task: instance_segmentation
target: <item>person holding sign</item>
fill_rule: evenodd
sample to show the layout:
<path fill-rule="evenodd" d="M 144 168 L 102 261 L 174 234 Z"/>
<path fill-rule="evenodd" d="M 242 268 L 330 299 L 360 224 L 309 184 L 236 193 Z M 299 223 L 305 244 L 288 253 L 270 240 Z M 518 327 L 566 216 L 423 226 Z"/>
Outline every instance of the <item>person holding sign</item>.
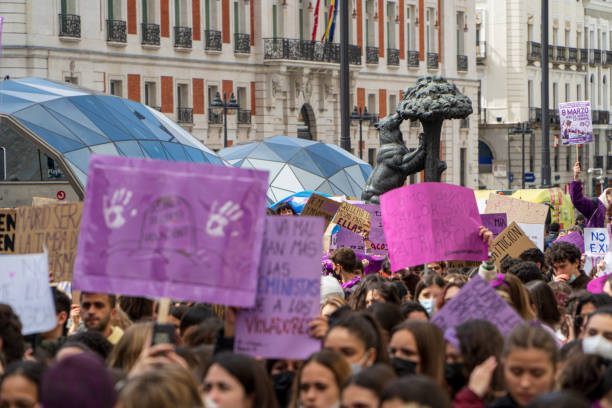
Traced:
<path fill-rule="evenodd" d="M 580 162 L 576 162 L 574 168 L 574 178 L 570 185 L 570 196 L 573 206 L 588 219 L 586 226 L 588 228 L 602 228 L 607 226 L 612 218 L 612 206 L 609 204 L 612 203 L 612 188 L 605 189 L 599 197 L 595 200 L 583 196 L 583 190 L 580 178 L 581 169 Z"/>

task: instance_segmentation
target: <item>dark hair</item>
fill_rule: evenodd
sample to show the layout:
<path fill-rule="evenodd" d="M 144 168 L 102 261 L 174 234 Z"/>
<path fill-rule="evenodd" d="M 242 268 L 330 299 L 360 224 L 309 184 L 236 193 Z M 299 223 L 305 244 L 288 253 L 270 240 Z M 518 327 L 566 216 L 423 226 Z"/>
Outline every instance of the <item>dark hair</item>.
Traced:
<path fill-rule="evenodd" d="M 219 330 L 223 328 L 223 322 L 217 318 L 209 318 L 198 324 L 190 326 L 184 333 L 183 340 L 186 347 L 197 347 L 203 345 L 214 345 L 218 334 Z"/>
<path fill-rule="evenodd" d="M 608 367 L 608 361 L 604 358 L 595 354 L 579 354 L 570 358 L 567 362 L 559 376 L 558 380 L 558 384 L 562 391 L 572 391 L 584 396 L 592 402 L 599 399 L 603 396 L 603 391 L 600 384 Z"/>
<path fill-rule="evenodd" d="M 369 289 L 373 284 L 378 283 L 382 283 L 389 282 L 389 280 L 377 274 L 371 274 L 366 276 L 353 288 L 352 292 L 348 295 L 347 301 L 351 308 L 356 311 L 360 311 L 365 309 L 366 299 L 367 293 Z"/>
<path fill-rule="evenodd" d="M 582 396 L 573 392 L 563 391 L 556 391 L 539 396 L 527 404 L 525 408 L 547 408 L 551 407 L 560 408 L 590 408 L 591 404 Z"/>
<path fill-rule="evenodd" d="M 98 292 L 81 292 L 81 303 L 82 301 L 83 296 L 88 295 L 107 295 L 108 297 L 109 305 L 111 309 L 115 309 L 117 301 L 116 303 L 117 297 L 115 296 L 117 295 Z"/>
<path fill-rule="evenodd" d="M 0 381 L 0 385 L 8 377 L 16 375 L 22 376 L 26 378 L 37 386 L 37 389 L 39 389 L 46 366 L 46 365 L 41 362 L 35 361 L 17 361 L 8 365 L 5 369 Z"/>
<path fill-rule="evenodd" d="M 287 209 L 289 210 L 295 215 L 296 213 L 291 204 L 287 202 L 283 202 L 283 203 L 278 204 L 274 210 L 275 214 L 280 215 L 282 211 Z"/>
<path fill-rule="evenodd" d="M 465 284 L 464 282 L 450 282 L 446 284 L 446 285 L 443 289 L 442 294 L 438 300 L 438 310 L 442 308 L 445 304 L 446 303 L 444 299 L 449 289 L 454 288 L 452 287 L 461 289 Z M 447 277 L 449 276 L 448 274 Z"/>
<path fill-rule="evenodd" d="M 535 306 L 536 314 L 539 320 L 551 327 L 551 328 L 556 329 L 558 324 L 561 322 L 561 315 L 558 308 L 554 293 L 550 286 L 543 281 L 530 281 L 526 286 L 527 290 L 529 291 L 532 302 Z"/>
<path fill-rule="evenodd" d="M 400 304 L 400 299 L 398 295 L 398 291 L 391 282 L 378 282 L 374 281 L 372 282 L 366 282 L 365 285 L 366 297 L 368 292 L 373 291 L 377 291 L 380 296 L 385 300 L 385 302 L 396 304 Z"/>
<path fill-rule="evenodd" d="M 531 261 L 537 263 L 535 264 L 540 263 L 541 266 L 544 267 L 546 263 L 544 253 L 538 248 L 531 248 L 526 250 L 518 256 L 523 261 Z"/>
<path fill-rule="evenodd" d="M 579 354 L 583 354 L 582 343 L 582 339 L 575 339 L 568 342 L 561 347 L 558 354 L 558 359 L 561 363 L 565 362 L 575 355 Z"/>
<path fill-rule="evenodd" d="M 421 374 L 429 377 L 436 381 L 439 385 L 444 386 L 445 343 L 442 331 L 433 323 L 422 321 L 407 321 L 397 326 L 393 329 L 391 337 L 402 330 L 408 330 L 413 336 L 417 346 L 421 370 Z"/>
<path fill-rule="evenodd" d="M 106 360 L 112 351 L 113 347 L 112 343 L 109 342 L 104 335 L 97 331 L 89 330 L 88 331 L 76 333 L 68 337 L 66 343 L 62 348 L 66 347 L 69 342 L 76 343 L 80 343 L 86 346 L 90 350 L 106 361 Z"/>
<path fill-rule="evenodd" d="M 251 357 L 241 354 L 236 354 L 229 352 L 222 352 L 212 357 L 203 377 L 215 363 L 223 368 L 239 381 L 243 387 L 246 395 L 253 396 L 253 407 L 266 407 L 277 408 L 277 403 L 272 384 L 262 364 L 261 364 Z"/>
<path fill-rule="evenodd" d="M 529 261 L 524 261 L 512 266 L 509 270 L 509 272 L 519 278 L 523 284 L 533 281 L 544 281 L 545 278 L 540 269 L 535 262 Z"/>
<path fill-rule="evenodd" d="M 62 291 L 55 287 L 51 287 L 55 307 L 56 315 L 63 311 L 66 313 L 66 319 L 64 323 L 64 327 L 62 329 L 64 334 L 65 332 L 67 323 L 70 316 L 71 302 L 70 298 Z"/>
<path fill-rule="evenodd" d="M 393 369 L 388 364 L 375 364 L 361 370 L 358 374 L 354 375 L 346 380 L 342 385 L 342 391 L 350 385 L 355 385 L 369 390 L 375 394 L 380 399 L 382 396 L 387 385 L 397 377 Z"/>
<path fill-rule="evenodd" d="M 2 341 L 1 351 L 5 358 L 7 364 L 21 360 L 25 351 L 25 343 L 21 333 L 22 329 L 22 325 L 18 316 L 14 312 L 11 306 L 0 303 L 0 338 Z"/>
<path fill-rule="evenodd" d="M 504 274 L 508 272 L 511 267 L 523 261 L 520 260 L 522 259 L 517 258 L 505 257 L 500 262 L 500 273 Z"/>
<path fill-rule="evenodd" d="M 504 349 L 504 356 L 506 356 L 515 349 L 529 349 L 531 348 L 541 350 L 547 353 L 550 359 L 551 364 L 555 370 L 558 359 L 558 348 L 556 342 L 550 333 L 545 329 L 539 325 L 521 324 L 512 330 L 506 341 Z"/>
<path fill-rule="evenodd" d="M 183 305 L 180 305 L 176 306 L 171 306 L 169 314 L 180 321 L 181 320 L 183 316 L 189 308 L 188 306 Z"/>
<path fill-rule="evenodd" d="M 556 222 L 554 222 L 549 225 L 548 230 L 551 232 L 559 232 L 560 230 L 560 224 Z"/>
<path fill-rule="evenodd" d="M 196 305 L 189 308 L 183 315 L 180 321 L 180 331 L 181 337 L 189 327 L 195 325 L 199 324 L 207 319 L 212 318 L 218 319 L 217 315 L 216 315 L 212 309 L 206 306 L 202 305 Z"/>
<path fill-rule="evenodd" d="M 382 271 L 388 275 L 390 275 L 394 272 L 391 270 L 391 266 L 390 261 L 387 256 L 387 258 L 382 262 L 381 269 Z"/>
<path fill-rule="evenodd" d="M 428 377 L 417 375 L 409 375 L 411 376 L 402 377 L 393 381 L 385 390 L 381 399 L 381 403 L 387 401 L 395 399 L 399 399 L 407 403 L 414 402 L 428 407 L 443 408 L 451 408 L 451 402 L 447 393 L 434 381 Z"/>
<path fill-rule="evenodd" d="M 599 313 L 606 314 L 612 314 L 612 307 L 609 306 L 612 305 L 612 297 L 604 293 L 593 294 L 589 293 L 578 298 L 578 302 L 576 306 L 574 322 L 575 326 L 574 328 L 577 336 L 580 334 L 580 330 L 582 326 L 583 320 L 581 313 L 583 306 L 590 303 L 596 307 L 596 311 L 590 315 L 592 316 Z"/>
<path fill-rule="evenodd" d="M 376 352 L 376 358 L 375 363 L 389 363 L 389 358 L 385 342 L 379 325 L 370 313 L 363 312 L 353 312 L 340 319 L 332 326 L 329 329 L 326 336 L 335 328 L 340 327 L 344 328 L 358 337 L 364 344 L 366 350 L 373 348 Z"/>
<path fill-rule="evenodd" d="M 342 355 L 331 350 L 323 349 L 321 351 L 313 353 L 303 363 L 297 373 L 293 384 L 292 395 L 292 401 L 289 407 L 298 407 L 300 400 L 300 387 L 304 368 L 309 364 L 313 362 L 322 365 L 332 372 L 334 377 L 335 382 L 339 390 L 341 386 L 351 375 L 351 368 L 349 364 Z M 261 407 L 254 404 L 253 407 Z"/>
<path fill-rule="evenodd" d="M 418 311 L 423 312 L 429 319 L 429 316 L 426 310 L 419 302 L 414 301 L 410 301 L 404 303 L 400 305 L 400 311 L 402 312 L 403 316 L 404 319 L 408 319 L 411 312 Z"/>
<path fill-rule="evenodd" d="M 577 246 L 568 242 L 561 241 L 553 243 L 546 251 L 546 260 L 548 265 L 552 265 L 566 261 L 573 263 L 581 259 L 581 253 Z"/>
<path fill-rule="evenodd" d="M 390 333 L 395 326 L 403 321 L 403 316 L 399 305 L 392 303 L 386 303 L 376 302 L 365 310 L 372 315 L 386 333 Z"/>
<path fill-rule="evenodd" d="M 495 356 L 497 361 L 501 361 L 501 357 L 504 345 L 504 338 L 496 326 L 492 323 L 486 320 L 476 319 L 461 324 L 456 327 L 456 334 L 460 347 L 460 352 L 463 358 L 464 370 L 467 378 L 477 365 L 481 364 L 491 356 Z M 503 372 L 499 365 L 494 372 L 491 384 L 493 390 L 503 390 Z"/>
<path fill-rule="evenodd" d="M 122 294 L 119 299 L 119 305 L 122 310 L 128 315 L 129 319 L 133 322 L 138 322 L 143 318 L 152 317 L 154 313 L 154 301 L 150 299 L 142 297 L 123 296 Z"/>
<path fill-rule="evenodd" d="M 584 215 L 580 214 L 579 213 L 576 217 L 576 221 L 581 220 L 585 221 L 586 219 Z"/>
<path fill-rule="evenodd" d="M 421 291 L 432 286 L 438 286 L 442 288 L 446 285 L 446 281 L 442 277 L 436 273 L 430 273 L 425 275 L 417 285 L 415 290 L 415 294 L 414 298 L 417 302 Z"/>
<path fill-rule="evenodd" d="M 353 272 L 357 267 L 357 263 L 361 261 L 356 257 L 354 252 L 351 248 L 345 247 L 341 247 L 334 251 L 332 255 L 329 256 L 329 258 L 332 262 L 337 264 L 341 266 L 346 272 Z"/>

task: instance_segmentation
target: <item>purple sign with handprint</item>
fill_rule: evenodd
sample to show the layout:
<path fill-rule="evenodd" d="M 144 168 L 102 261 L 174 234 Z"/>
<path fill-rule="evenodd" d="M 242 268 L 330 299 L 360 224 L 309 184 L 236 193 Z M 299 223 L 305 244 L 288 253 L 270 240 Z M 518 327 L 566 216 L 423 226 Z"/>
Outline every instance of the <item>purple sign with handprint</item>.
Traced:
<path fill-rule="evenodd" d="M 212 165 L 92 155 L 90 164 L 72 285 L 78 290 L 139 296 L 164 297 L 245 307 L 254 306 L 257 286 L 257 274 L 265 220 L 265 195 L 268 175 L 264 172 Z"/>

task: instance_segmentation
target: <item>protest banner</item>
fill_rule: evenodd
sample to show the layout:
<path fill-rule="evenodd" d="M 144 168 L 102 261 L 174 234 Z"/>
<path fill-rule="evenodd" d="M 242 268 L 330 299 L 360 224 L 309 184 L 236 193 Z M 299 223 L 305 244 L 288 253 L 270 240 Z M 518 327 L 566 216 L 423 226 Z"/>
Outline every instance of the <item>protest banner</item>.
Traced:
<path fill-rule="evenodd" d="M 57 322 L 54 303 L 48 281 L 48 263 L 47 252 L 38 254 L 16 255 L 0 255 L 0 301 L 11 306 L 21 321 L 23 335 L 48 331 L 56 327 Z"/>
<path fill-rule="evenodd" d="M 33 207 L 20 207 L 16 209 L 17 214 L 16 225 L 16 254 L 41 253 L 45 244 L 48 250 L 49 270 L 53 273 L 53 281 L 70 281 L 72 277 L 81 217 L 83 207 L 81 202 L 72 202 L 68 203 L 54 204 Z"/>
<path fill-rule="evenodd" d="M 539 224 L 544 225 L 549 211 L 549 207 L 545 205 L 531 202 L 497 194 L 491 193 L 487 202 L 485 214 L 506 213 L 507 217 L 507 223 L 511 224 L 512 222 L 532 224 Z"/>
<path fill-rule="evenodd" d="M 544 252 L 545 224 L 534 224 L 517 222 L 517 224 L 534 244 L 535 244 L 537 248 Z"/>
<path fill-rule="evenodd" d="M 587 285 L 587 290 L 590 292 L 595 294 L 604 292 L 603 291 L 607 280 L 611 277 L 612 277 L 612 274 L 606 274 L 590 281 Z"/>
<path fill-rule="evenodd" d="M 605 257 L 609 250 L 609 239 L 608 230 L 605 228 L 584 228 L 584 252 L 586 256 L 584 266 L 584 270 L 588 275 L 593 268 L 597 266 Z M 606 269 L 609 269 L 612 273 L 612 265 L 606 265 Z"/>
<path fill-rule="evenodd" d="M 370 243 L 371 253 L 377 255 L 387 255 L 387 247 L 384 235 L 380 206 L 373 204 L 354 204 L 358 207 L 366 211 L 370 214 L 370 218 L 371 230 L 368 239 Z M 334 248 L 341 247 L 348 247 L 352 249 L 356 252 L 365 253 L 365 244 L 363 238 L 345 229 L 340 229 L 334 236 L 335 240 L 335 244 Z"/>
<path fill-rule="evenodd" d="M 334 223 L 347 230 L 362 237 L 366 237 L 369 235 L 371 228 L 371 216 L 369 212 L 357 206 L 344 201 L 338 209 L 333 220 Z"/>
<path fill-rule="evenodd" d="M 280 217 L 268 216 L 263 240 L 258 283 L 256 305 L 254 309 L 239 311 L 236 318 L 235 352 L 248 354 L 255 357 L 279 359 L 305 359 L 314 352 L 320 349 L 320 341 L 309 336 L 309 324 L 320 312 L 320 289 L 321 281 L 319 255 L 322 249 L 320 237 L 323 232 L 324 221 L 319 217 Z"/>
<path fill-rule="evenodd" d="M 42 197 L 38 197 L 34 196 L 33 198 L 32 196 L 32 206 L 40 206 L 44 205 L 57 203 L 61 201 L 60 200 L 52 198 Z"/>
<path fill-rule="evenodd" d="M 499 269 L 502 260 L 507 257 L 518 258 L 525 250 L 536 247 L 535 245 L 518 225 L 513 221 L 498 237 L 494 239 L 490 247 L 491 254 L 490 259 L 495 262 L 496 267 Z"/>
<path fill-rule="evenodd" d="M 482 221 L 482 225 L 492 232 L 494 237 L 497 237 L 507 226 L 507 217 L 505 213 L 500 213 L 498 214 L 480 214 L 481 219 Z"/>
<path fill-rule="evenodd" d="M 73 281 L 73 289 L 138 296 L 164 297 L 252 308 L 255 301 L 257 274 L 265 216 L 265 194 L 267 187 L 267 173 L 260 171 L 192 163 L 92 155 L 90 164 Z"/>
<path fill-rule="evenodd" d="M 389 191 L 381 196 L 381 211 L 385 238 L 388 245 L 391 265 L 393 271 L 431 262 L 446 260 L 480 261 L 488 258 L 486 245 L 478 235 L 481 220 L 477 208 L 473 191 L 464 187 L 441 183 L 421 183 L 402 187 Z"/>
<path fill-rule="evenodd" d="M 561 141 L 562 145 L 575 145 L 593 142 L 593 134 L 591 110 L 591 106 L 590 101 L 579 101 L 577 102 L 572 102 L 560 103 L 558 107 L 559 109 Z"/>
<path fill-rule="evenodd" d="M 0 208 L 0 254 L 9 254 L 15 252 L 16 226 L 16 210 L 12 208 Z"/>
<path fill-rule="evenodd" d="M 310 216 L 325 217 L 325 230 L 330 222 L 331 222 L 342 203 L 333 200 L 318 194 L 313 193 L 308 200 L 299 216 Z"/>
<path fill-rule="evenodd" d="M 580 232 L 576 231 L 574 231 L 557 239 L 553 242 L 566 242 L 570 243 L 574 245 L 579 249 L 581 253 L 585 253 L 585 244 L 584 239 Z"/>
<path fill-rule="evenodd" d="M 435 324 L 443 331 L 453 328 L 467 321 L 475 319 L 484 319 L 489 321 L 495 325 L 500 331 L 502 335 L 506 336 L 517 326 L 524 322 L 515 310 L 500 296 L 496 292 L 484 279 L 476 275 L 446 304 L 442 308 L 430 321 Z"/>

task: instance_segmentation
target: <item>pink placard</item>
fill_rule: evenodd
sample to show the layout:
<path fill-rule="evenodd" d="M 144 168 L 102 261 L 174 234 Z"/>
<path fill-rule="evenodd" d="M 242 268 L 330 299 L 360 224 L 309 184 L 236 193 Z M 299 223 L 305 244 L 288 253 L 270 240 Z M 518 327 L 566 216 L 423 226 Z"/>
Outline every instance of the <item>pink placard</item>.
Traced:
<path fill-rule="evenodd" d="M 606 282 L 607 280 L 612 274 L 608 274 L 597 278 L 590 281 L 587 285 L 587 290 L 592 293 L 596 294 L 598 293 L 602 293 Z"/>
<path fill-rule="evenodd" d="M 421 183 L 395 189 L 381 196 L 381 210 L 385 236 L 389 251 L 390 260 L 393 271 L 417 265 L 444 260 L 480 261 L 487 259 L 487 246 L 478 235 L 479 228 L 482 224 L 473 191 L 464 187 L 441 183 Z"/>

